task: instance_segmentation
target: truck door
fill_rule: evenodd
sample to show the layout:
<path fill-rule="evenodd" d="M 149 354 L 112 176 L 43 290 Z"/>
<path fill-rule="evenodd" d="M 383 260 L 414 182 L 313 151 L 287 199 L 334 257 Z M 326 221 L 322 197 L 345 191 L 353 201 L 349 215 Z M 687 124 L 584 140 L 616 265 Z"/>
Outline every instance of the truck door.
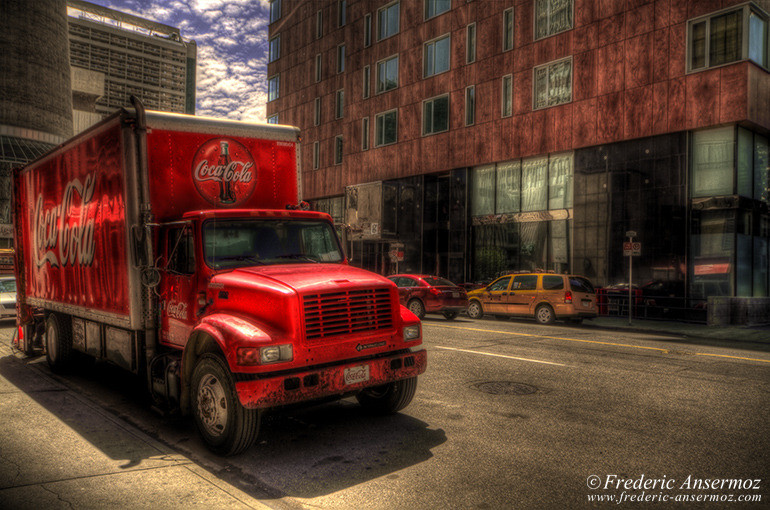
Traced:
<path fill-rule="evenodd" d="M 161 273 L 160 293 L 161 297 L 161 342 L 167 345 L 182 347 L 186 344 L 195 322 L 195 306 L 197 285 L 194 242 L 192 228 L 188 225 L 171 226 L 165 231 L 163 243 L 166 264 Z"/>

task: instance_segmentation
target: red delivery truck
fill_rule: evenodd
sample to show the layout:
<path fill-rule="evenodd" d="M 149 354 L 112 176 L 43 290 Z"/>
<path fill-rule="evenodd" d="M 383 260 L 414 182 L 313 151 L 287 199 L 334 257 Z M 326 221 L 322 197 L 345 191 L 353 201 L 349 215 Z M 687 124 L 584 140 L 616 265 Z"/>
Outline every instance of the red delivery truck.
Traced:
<path fill-rule="evenodd" d="M 402 410 L 414 397 L 417 377 L 427 367 L 419 320 L 399 303 L 397 289 L 387 278 L 350 266 L 329 214 L 309 211 L 300 198 L 299 131 L 294 127 L 246 123 L 148 111 L 136 100 L 133 108 L 120 111 L 14 173 L 17 310 L 21 348 L 28 352 L 44 348 L 52 370 L 67 370 L 77 352 L 106 361 L 145 377 L 154 402 L 167 410 L 192 415 L 205 445 L 224 456 L 243 451 L 255 441 L 264 409 L 323 398 L 354 396 L 369 410 L 386 413 Z"/>

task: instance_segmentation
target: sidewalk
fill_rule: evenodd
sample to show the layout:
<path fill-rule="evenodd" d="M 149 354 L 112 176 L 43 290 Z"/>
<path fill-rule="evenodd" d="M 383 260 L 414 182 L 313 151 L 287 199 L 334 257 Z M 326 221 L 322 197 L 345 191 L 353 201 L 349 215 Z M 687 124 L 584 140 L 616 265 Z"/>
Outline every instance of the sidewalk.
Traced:
<path fill-rule="evenodd" d="M 601 316 L 594 319 L 584 321 L 584 327 L 622 331 L 631 331 L 635 332 L 677 336 L 685 338 L 718 341 L 727 341 L 761 343 L 770 344 L 770 325 L 758 326 L 709 326 L 704 324 L 633 318 L 630 326 L 627 317 L 613 317 Z"/>
<path fill-rule="evenodd" d="M 0 339 L 0 488 L 0 508 L 52 510 L 62 508 L 229 508 L 248 509 L 268 507 L 210 473 L 201 467 L 65 387 L 36 367 L 43 359 L 30 362 L 11 350 L 8 339 L 4 337 Z"/>

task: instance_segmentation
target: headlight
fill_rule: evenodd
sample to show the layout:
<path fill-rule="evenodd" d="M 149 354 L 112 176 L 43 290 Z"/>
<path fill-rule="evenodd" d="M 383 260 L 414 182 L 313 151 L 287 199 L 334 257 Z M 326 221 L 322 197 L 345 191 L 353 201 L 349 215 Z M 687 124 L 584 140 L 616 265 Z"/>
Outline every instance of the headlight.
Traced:
<path fill-rule="evenodd" d="M 410 341 L 415 340 L 420 338 L 420 325 L 418 324 L 416 325 L 408 326 L 403 329 L 403 335 L 405 341 Z"/>
<path fill-rule="evenodd" d="M 253 347 L 242 347 L 237 350 L 237 363 L 240 365 L 249 365 L 266 364 L 290 361 L 293 361 L 293 351 L 291 343 L 286 345 L 268 346 L 259 348 Z"/>

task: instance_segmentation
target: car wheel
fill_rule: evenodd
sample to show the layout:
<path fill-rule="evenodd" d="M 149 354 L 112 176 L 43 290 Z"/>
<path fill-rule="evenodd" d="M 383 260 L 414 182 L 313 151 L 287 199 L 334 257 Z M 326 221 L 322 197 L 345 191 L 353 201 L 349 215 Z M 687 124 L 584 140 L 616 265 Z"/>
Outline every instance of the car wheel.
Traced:
<path fill-rule="evenodd" d="M 71 365 L 73 357 L 72 344 L 72 335 L 71 324 L 67 317 L 55 314 L 51 314 L 47 317 L 45 326 L 46 336 L 46 359 L 52 371 L 59 373 L 64 372 Z"/>
<path fill-rule="evenodd" d="M 555 319 L 555 315 L 553 309 L 548 305 L 541 305 L 536 309 L 535 316 L 537 320 L 540 324 L 552 324 Z"/>
<path fill-rule="evenodd" d="M 454 311 L 444 311 L 443 313 L 444 317 L 448 320 L 453 320 L 458 316 L 458 312 Z"/>
<path fill-rule="evenodd" d="M 233 378 L 224 360 L 215 354 L 207 353 L 202 356 L 195 366 L 192 376 L 192 407 L 196 426 L 202 439 L 208 448 L 219 455 L 234 455 L 243 451 L 250 447 L 256 439 L 260 428 L 261 414 L 260 410 L 243 408 L 236 394 Z"/>
<path fill-rule="evenodd" d="M 425 312 L 425 308 L 422 302 L 418 299 L 413 299 L 408 303 L 407 307 L 412 313 L 420 319 L 424 318 Z"/>
<path fill-rule="evenodd" d="M 364 390 L 356 396 L 359 403 L 367 410 L 376 414 L 393 414 L 405 408 L 412 400 L 415 394 L 417 385 L 417 376 L 412 378 L 395 381 L 384 385 Z"/>
<path fill-rule="evenodd" d="M 483 315 L 483 309 L 480 302 L 474 300 L 470 302 L 468 306 L 467 311 L 468 316 L 472 319 L 480 319 Z"/>

